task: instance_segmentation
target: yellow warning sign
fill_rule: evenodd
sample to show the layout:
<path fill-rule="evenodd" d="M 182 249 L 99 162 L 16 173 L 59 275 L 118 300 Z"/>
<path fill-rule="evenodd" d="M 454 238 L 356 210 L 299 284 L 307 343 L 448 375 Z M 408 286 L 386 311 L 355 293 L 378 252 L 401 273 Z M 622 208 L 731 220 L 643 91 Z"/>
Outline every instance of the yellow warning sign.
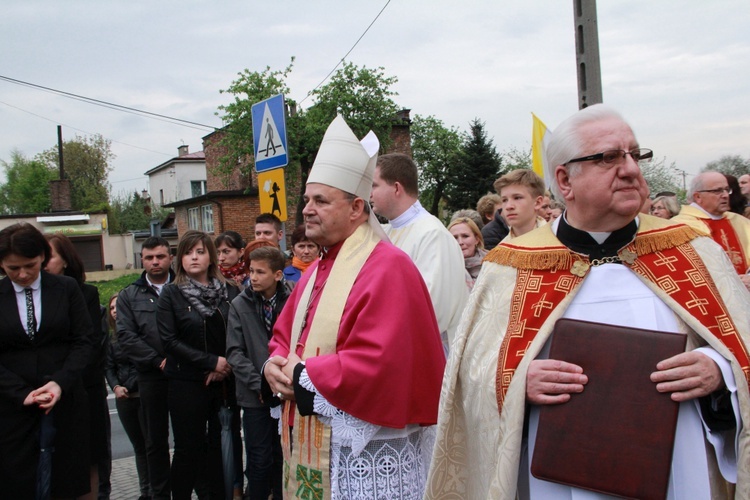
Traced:
<path fill-rule="evenodd" d="M 287 220 L 287 209 L 286 194 L 283 167 L 258 173 L 258 178 L 260 205 L 261 213 L 271 213 L 277 216 L 282 222 Z"/>

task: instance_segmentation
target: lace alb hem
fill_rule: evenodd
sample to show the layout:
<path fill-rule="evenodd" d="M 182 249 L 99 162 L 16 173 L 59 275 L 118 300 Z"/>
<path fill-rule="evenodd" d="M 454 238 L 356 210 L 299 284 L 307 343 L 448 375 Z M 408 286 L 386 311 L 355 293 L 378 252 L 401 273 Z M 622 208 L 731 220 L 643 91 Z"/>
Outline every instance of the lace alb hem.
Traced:
<path fill-rule="evenodd" d="M 421 499 L 423 495 L 435 437 L 435 427 L 418 428 L 406 436 L 392 439 L 372 439 L 360 453 L 355 454 L 351 448 L 332 442 L 331 451 L 331 471 L 332 485 L 331 490 L 333 499 L 397 499 L 402 500 Z"/>

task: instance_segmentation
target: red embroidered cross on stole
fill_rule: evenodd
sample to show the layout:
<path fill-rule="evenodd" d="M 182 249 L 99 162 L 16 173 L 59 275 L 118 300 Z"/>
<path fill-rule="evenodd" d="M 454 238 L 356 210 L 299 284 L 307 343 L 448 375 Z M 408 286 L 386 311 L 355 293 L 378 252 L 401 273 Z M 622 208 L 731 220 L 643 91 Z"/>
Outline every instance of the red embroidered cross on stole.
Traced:
<path fill-rule="evenodd" d="M 747 380 L 750 380 L 750 359 L 747 349 L 704 263 L 693 247 L 687 243 L 676 247 L 640 256 L 630 267 L 633 271 L 657 285 L 663 291 L 681 305 L 715 337 L 728 348 L 737 360 Z"/>
<path fill-rule="evenodd" d="M 584 278 L 572 274 L 567 270 L 541 270 L 519 269 L 515 288 L 513 293 L 508 327 L 499 352 L 496 380 L 496 395 L 500 411 L 511 380 L 528 347 L 550 314 L 568 294 L 582 282 Z"/>
<path fill-rule="evenodd" d="M 720 219 L 700 219 L 706 223 L 710 230 L 711 237 L 715 241 L 725 250 L 729 257 L 738 274 L 743 274 L 747 271 L 747 267 L 745 253 L 735 230 L 732 226 L 730 220 L 726 218 Z"/>
<path fill-rule="evenodd" d="M 750 380 L 750 356 L 722 299 L 701 258 L 690 244 L 685 243 L 678 246 L 639 255 L 632 264 L 622 263 L 644 278 L 652 282 L 684 308 L 728 348 L 737 360 L 747 380 Z M 566 262 L 575 262 L 570 269 L 519 269 L 513 295 L 507 330 L 500 347 L 496 377 L 496 394 L 499 411 L 502 412 L 503 402 L 512 378 L 529 346 L 553 310 L 561 303 L 565 296 L 581 284 L 590 267 L 588 259 L 572 252 Z M 637 240 L 626 248 L 636 255 L 639 245 Z"/>

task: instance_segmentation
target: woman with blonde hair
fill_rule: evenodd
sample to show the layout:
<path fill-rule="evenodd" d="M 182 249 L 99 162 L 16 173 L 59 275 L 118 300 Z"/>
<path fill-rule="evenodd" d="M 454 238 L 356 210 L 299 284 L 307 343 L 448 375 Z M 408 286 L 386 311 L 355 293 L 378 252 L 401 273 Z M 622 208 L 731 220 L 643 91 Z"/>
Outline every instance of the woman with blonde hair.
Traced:
<path fill-rule="evenodd" d="M 471 290 L 481 268 L 483 258 L 488 252 L 484 248 L 484 241 L 481 232 L 476 224 L 469 217 L 458 217 L 449 224 L 448 229 L 457 241 L 461 249 L 464 259 L 466 272 L 467 274 L 466 279 L 467 287 Z"/>
<path fill-rule="evenodd" d="M 669 196 L 658 196 L 653 200 L 650 211 L 651 215 L 665 219 L 670 219 L 680 212 L 680 206 L 675 197 Z"/>

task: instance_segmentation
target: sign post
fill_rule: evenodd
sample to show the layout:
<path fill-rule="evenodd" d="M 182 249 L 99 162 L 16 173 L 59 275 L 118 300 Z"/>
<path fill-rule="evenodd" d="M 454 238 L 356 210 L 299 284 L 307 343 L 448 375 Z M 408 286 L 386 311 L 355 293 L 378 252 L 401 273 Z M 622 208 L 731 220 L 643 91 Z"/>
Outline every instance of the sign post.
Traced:
<path fill-rule="evenodd" d="M 254 145 L 255 168 L 258 175 L 258 187 L 261 213 L 270 213 L 277 216 L 283 223 L 288 219 L 284 175 L 284 168 L 288 163 L 288 154 L 285 115 L 286 117 L 284 95 L 280 94 L 255 104 L 251 108 Z M 285 247 L 286 236 L 282 240 L 282 251 Z"/>

